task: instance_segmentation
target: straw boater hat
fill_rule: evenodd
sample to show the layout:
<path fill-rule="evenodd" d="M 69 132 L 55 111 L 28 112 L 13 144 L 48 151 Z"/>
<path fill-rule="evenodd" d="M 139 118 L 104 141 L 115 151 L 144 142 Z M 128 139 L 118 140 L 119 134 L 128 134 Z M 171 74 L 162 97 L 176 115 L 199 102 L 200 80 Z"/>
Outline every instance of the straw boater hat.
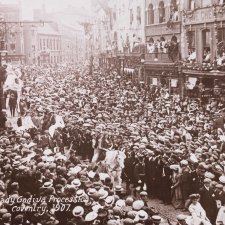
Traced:
<path fill-rule="evenodd" d="M 89 212 L 85 217 L 85 221 L 87 222 L 91 222 L 95 220 L 98 216 L 98 214 L 96 212 L 92 211 L 93 212 Z"/>
<path fill-rule="evenodd" d="M 78 217 L 83 216 L 84 212 L 84 208 L 80 206 L 77 206 L 73 209 L 72 214 L 76 217 Z"/>

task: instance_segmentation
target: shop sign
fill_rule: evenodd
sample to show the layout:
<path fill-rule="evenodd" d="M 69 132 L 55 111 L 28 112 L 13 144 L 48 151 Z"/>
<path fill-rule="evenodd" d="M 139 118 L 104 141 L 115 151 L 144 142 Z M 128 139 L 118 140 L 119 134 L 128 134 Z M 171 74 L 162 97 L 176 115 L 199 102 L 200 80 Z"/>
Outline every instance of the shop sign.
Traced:
<path fill-rule="evenodd" d="M 213 97 L 213 88 L 204 88 L 202 92 L 202 96 L 201 94 L 202 98 L 208 98 Z"/>
<path fill-rule="evenodd" d="M 197 10 L 193 12 L 192 16 L 186 17 L 186 21 L 185 22 L 186 24 L 201 23 L 212 22 L 210 21 L 214 20 L 214 16 L 213 11 L 211 8 L 207 8 L 202 9 L 197 9 Z"/>

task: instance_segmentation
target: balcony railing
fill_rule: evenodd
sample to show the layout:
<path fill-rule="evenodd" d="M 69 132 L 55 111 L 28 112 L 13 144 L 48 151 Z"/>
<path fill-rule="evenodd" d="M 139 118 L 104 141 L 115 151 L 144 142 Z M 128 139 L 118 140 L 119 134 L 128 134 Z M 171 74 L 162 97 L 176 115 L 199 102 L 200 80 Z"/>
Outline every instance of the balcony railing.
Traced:
<path fill-rule="evenodd" d="M 178 56 L 174 57 L 170 57 L 168 53 L 148 53 L 146 54 L 145 55 L 145 60 L 146 62 L 157 63 L 174 63 L 178 60 Z"/>

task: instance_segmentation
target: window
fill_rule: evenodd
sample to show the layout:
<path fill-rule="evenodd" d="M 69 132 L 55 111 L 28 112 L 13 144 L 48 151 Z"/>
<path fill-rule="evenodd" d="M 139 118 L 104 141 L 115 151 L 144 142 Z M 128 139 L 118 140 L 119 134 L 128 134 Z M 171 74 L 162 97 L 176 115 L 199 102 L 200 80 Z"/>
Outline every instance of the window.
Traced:
<path fill-rule="evenodd" d="M 177 43 L 177 37 L 176 36 L 172 36 L 171 41 L 175 43 Z"/>
<path fill-rule="evenodd" d="M 165 11 L 164 2 L 162 1 L 160 1 L 159 6 L 159 23 L 161 23 L 165 22 Z"/>
<path fill-rule="evenodd" d="M 45 50 L 45 39 L 43 39 L 43 50 Z"/>
<path fill-rule="evenodd" d="M 15 44 L 10 44 L 10 48 L 13 52 L 15 49 Z"/>
<path fill-rule="evenodd" d="M 195 32 L 193 31 L 188 31 L 187 34 L 187 39 L 188 47 L 188 51 L 191 52 L 195 51 Z"/>
<path fill-rule="evenodd" d="M 53 50 L 55 50 L 55 39 L 53 39 Z"/>
<path fill-rule="evenodd" d="M 225 41 L 225 28 L 220 28 L 222 29 L 218 29 L 218 42 L 217 47 L 218 55 L 220 56 L 224 55 L 225 51 L 225 43 L 224 45 Z"/>
<path fill-rule="evenodd" d="M 210 54 L 211 50 L 210 45 L 211 47 L 210 40 L 210 30 L 206 29 L 202 31 L 202 38 L 203 48 L 202 52 L 203 56 L 203 61 L 208 62 L 210 62 Z"/>
<path fill-rule="evenodd" d="M 113 14 L 113 18 L 115 22 L 116 20 L 116 12 L 114 10 Z"/>
<path fill-rule="evenodd" d="M 42 50 L 42 38 L 41 40 L 40 38 L 39 43 L 40 50 Z"/>
<path fill-rule="evenodd" d="M 169 19 L 173 21 L 177 21 L 179 20 L 179 16 L 178 7 L 177 0 L 171 0 L 170 7 L 170 17 Z"/>
<path fill-rule="evenodd" d="M 210 0 L 205 0 L 203 1 L 202 2 L 202 7 L 207 7 L 212 5 L 212 1 Z"/>
<path fill-rule="evenodd" d="M 148 9 L 147 17 L 148 19 L 147 24 L 154 24 L 154 13 L 153 4 L 149 4 Z"/>
<path fill-rule="evenodd" d="M 49 42 L 51 43 L 49 43 L 50 47 L 50 50 L 52 50 L 52 41 L 51 38 Z"/>
<path fill-rule="evenodd" d="M 141 23 L 141 9 L 138 5 L 137 10 L 137 21 L 140 26 Z"/>
<path fill-rule="evenodd" d="M 133 11 L 134 10 L 130 9 L 130 25 L 132 25 L 133 21 Z"/>
<path fill-rule="evenodd" d="M 194 10 L 195 8 L 195 0 L 188 0 L 188 10 Z"/>
<path fill-rule="evenodd" d="M 114 40 L 116 43 L 118 38 L 117 37 L 117 32 L 114 32 Z"/>

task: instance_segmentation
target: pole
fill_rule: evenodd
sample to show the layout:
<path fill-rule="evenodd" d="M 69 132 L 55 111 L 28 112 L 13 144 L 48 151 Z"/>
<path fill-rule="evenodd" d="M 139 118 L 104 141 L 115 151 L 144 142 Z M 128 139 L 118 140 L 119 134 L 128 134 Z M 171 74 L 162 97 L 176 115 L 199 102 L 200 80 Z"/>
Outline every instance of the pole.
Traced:
<path fill-rule="evenodd" d="M 4 22 L 4 26 L 5 38 L 5 45 L 6 49 L 5 47 L 6 51 L 8 50 L 8 42 L 7 38 L 8 40 L 7 35 L 7 26 L 6 22 Z M 6 62 L 7 64 L 8 62 L 8 52 L 6 52 L 5 58 Z"/>

